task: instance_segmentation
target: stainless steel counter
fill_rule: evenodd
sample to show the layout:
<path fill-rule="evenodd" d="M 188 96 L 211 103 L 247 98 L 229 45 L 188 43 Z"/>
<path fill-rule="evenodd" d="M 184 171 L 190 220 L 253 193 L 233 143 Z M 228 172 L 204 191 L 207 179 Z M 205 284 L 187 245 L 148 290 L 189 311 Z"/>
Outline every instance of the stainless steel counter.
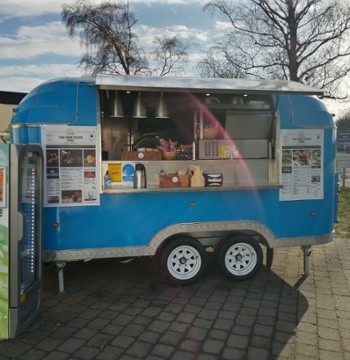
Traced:
<path fill-rule="evenodd" d="M 138 193 L 171 192 L 195 192 L 218 191 L 241 191 L 264 190 L 268 190 L 279 189 L 283 188 L 283 185 L 277 184 L 257 184 L 253 185 L 243 185 L 215 187 L 181 187 L 167 188 L 151 187 L 142 189 L 128 188 L 114 188 L 102 191 L 102 193 L 109 194 L 134 193 Z"/>

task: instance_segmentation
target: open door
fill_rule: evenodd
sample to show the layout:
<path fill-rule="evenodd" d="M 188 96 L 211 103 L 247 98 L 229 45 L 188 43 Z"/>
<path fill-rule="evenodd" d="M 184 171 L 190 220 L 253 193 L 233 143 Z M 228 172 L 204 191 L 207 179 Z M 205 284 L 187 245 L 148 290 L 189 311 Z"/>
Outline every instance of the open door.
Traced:
<path fill-rule="evenodd" d="M 9 251 L 10 255 L 9 278 L 9 338 L 13 338 L 26 329 L 37 315 L 39 310 L 41 298 L 42 264 L 42 238 L 41 233 L 42 201 L 42 179 L 43 159 L 41 147 L 33 145 L 26 145 L 20 146 L 10 145 L 9 201 L 10 205 L 9 231 L 10 244 Z"/>

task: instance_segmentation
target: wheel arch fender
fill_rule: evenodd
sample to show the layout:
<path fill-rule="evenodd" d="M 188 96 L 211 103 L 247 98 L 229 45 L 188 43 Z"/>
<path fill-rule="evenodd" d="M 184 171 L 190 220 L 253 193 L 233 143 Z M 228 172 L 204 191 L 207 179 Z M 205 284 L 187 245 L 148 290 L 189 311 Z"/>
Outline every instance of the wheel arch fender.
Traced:
<path fill-rule="evenodd" d="M 160 242 L 155 250 L 155 257 L 158 258 L 164 248 L 165 247 L 171 242 L 184 239 L 189 239 L 196 240 L 196 241 L 198 240 L 194 237 L 184 233 L 175 233 L 170 236 L 166 238 L 165 238 Z"/>
<path fill-rule="evenodd" d="M 250 234 L 254 234 L 263 245 L 271 248 L 276 246 L 276 238 L 271 230 L 262 223 L 252 220 L 232 220 L 228 221 L 201 222 L 191 223 L 178 223 L 167 226 L 156 233 L 148 244 L 155 254 L 157 254 L 159 249 L 169 240 L 179 236 L 188 236 L 193 238 L 197 238 L 191 235 L 192 233 L 211 232 L 216 232 L 221 231 L 225 233 L 224 237 L 233 233 Z"/>

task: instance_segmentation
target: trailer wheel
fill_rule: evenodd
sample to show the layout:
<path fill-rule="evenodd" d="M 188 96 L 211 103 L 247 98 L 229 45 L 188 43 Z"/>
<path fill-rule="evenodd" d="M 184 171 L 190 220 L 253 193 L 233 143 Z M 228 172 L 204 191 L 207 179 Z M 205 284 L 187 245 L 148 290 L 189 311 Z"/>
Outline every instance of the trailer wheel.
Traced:
<path fill-rule="evenodd" d="M 250 237 L 245 235 L 238 235 L 232 236 L 224 238 L 219 245 L 216 254 L 216 262 L 221 271 L 230 278 L 236 281 L 245 281 L 255 276 L 260 269 L 263 259 L 263 254 L 259 243 Z"/>
<path fill-rule="evenodd" d="M 160 251 L 159 258 L 159 264 L 160 270 L 170 284 L 184 286 L 190 285 L 196 282 L 206 270 L 208 263 L 208 255 L 204 247 L 196 239 L 189 237 L 182 237 L 180 238 L 175 238 L 168 241 Z"/>

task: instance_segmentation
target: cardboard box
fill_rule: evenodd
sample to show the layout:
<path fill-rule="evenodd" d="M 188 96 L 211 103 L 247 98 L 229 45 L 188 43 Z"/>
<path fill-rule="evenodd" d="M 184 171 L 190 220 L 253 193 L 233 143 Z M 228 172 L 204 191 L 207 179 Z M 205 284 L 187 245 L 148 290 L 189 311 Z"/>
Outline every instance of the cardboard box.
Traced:
<path fill-rule="evenodd" d="M 188 175 L 178 175 L 180 181 L 181 187 L 189 187 L 190 185 L 190 176 Z"/>
<path fill-rule="evenodd" d="M 189 175 L 167 174 L 169 175 L 159 175 L 159 187 L 162 188 L 172 188 L 189 187 Z"/>

